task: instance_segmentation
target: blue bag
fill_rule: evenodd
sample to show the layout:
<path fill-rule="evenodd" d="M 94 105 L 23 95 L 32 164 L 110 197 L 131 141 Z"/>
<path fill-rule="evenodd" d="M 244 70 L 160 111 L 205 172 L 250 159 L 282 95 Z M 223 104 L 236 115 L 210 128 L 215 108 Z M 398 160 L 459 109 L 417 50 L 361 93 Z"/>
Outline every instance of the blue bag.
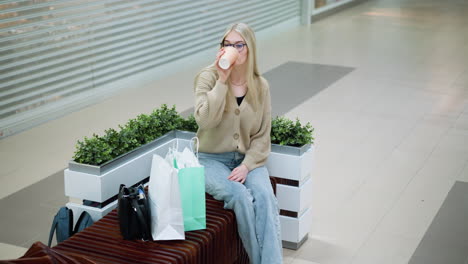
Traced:
<path fill-rule="evenodd" d="M 73 211 L 65 207 L 61 207 L 55 216 L 53 220 L 49 236 L 48 245 L 50 247 L 55 231 L 57 243 L 59 243 L 67 239 L 76 233 L 77 233 L 93 224 L 93 221 L 90 215 L 85 210 L 81 213 L 79 218 L 74 229 L 73 228 Z"/>

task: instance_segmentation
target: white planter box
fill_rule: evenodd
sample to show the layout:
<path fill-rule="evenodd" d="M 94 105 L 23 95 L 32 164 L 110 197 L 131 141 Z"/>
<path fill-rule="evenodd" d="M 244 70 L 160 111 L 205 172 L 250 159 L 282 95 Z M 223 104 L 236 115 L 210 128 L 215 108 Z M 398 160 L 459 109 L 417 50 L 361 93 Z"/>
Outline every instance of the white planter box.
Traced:
<path fill-rule="evenodd" d="M 117 207 L 118 203 L 118 201 L 116 200 L 102 208 L 98 208 L 70 202 L 66 204 L 66 207 L 72 210 L 73 210 L 74 222 L 74 226 L 78 220 L 81 213 L 81 212 L 85 211 L 89 213 L 94 222 L 98 221 L 100 219 Z"/>
<path fill-rule="evenodd" d="M 294 212 L 298 212 L 298 215 L 302 215 L 305 210 L 309 208 L 312 200 L 312 179 L 308 178 L 302 185 L 298 187 L 280 184 L 277 184 L 276 196 L 277 196 L 279 208 L 285 210 Z"/>
<path fill-rule="evenodd" d="M 267 161 L 266 166 L 270 174 L 270 176 L 287 179 L 299 181 L 299 185 L 306 179 L 310 177 L 310 175 L 313 165 L 313 151 L 314 149 L 312 145 L 307 151 L 300 156 L 275 152 L 272 151 Z"/>
<path fill-rule="evenodd" d="M 149 177 L 151 168 L 152 155 L 157 154 L 164 157 L 168 151 L 169 147 L 178 145 L 181 150 L 190 143 L 190 139 L 177 138 L 177 133 L 184 134 L 188 137 L 195 134 L 180 132 L 178 131 L 171 134 L 172 138 L 168 138 L 162 144 L 149 147 L 145 146 L 144 150 L 136 154 L 133 152 L 131 157 L 122 158 L 114 164 L 110 164 L 108 168 L 101 168 L 103 167 L 85 165 L 80 167 L 81 164 L 71 163 L 69 167 L 64 172 L 65 195 L 70 197 L 93 201 L 102 203 L 116 195 L 118 191 L 120 184 L 124 184 L 130 186 L 135 184 Z"/>
<path fill-rule="evenodd" d="M 306 239 L 311 226 L 311 222 L 312 218 L 311 209 L 308 209 L 301 215 L 297 218 L 290 217 L 284 216 L 280 216 L 281 232 L 283 243 L 283 247 L 286 244 L 295 245 L 293 249 L 297 249 Z M 287 246 L 285 247 L 291 248 L 291 246 Z"/>
<path fill-rule="evenodd" d="M 310 207 L 312 199 L 312 178 L 313 158 L 314 149 L 313 145 L 296 148 L 272 145 L 272 151 L 268 159 L 266 166 L 271 176 L 278 178 L 296 181 L 299 186 L 293 186 L 281 184 L 277 184 L 277 196 L 279 208 L 286 211 L 297 212 L 298 216 L 297 218 L 280 215 L 281 229 L 283 243 L 283 247 L 296 250 L 306 241 L 311 224 L 311 211 Z"/>

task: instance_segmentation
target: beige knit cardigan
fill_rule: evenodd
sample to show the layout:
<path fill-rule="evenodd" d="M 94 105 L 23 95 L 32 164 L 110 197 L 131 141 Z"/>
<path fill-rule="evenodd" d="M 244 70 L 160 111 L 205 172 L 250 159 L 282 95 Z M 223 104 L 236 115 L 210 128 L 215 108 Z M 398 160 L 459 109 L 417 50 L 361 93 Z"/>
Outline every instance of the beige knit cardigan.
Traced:
<path fill-rule="evenodd" d="M 271 125 L 271 102 L 269 86 L 266 80 L 262 77 L 258 77 L 256 82 L 257 88 L 258 100 L 254 100 L 247 95 L 239 107 L 235 97 L 233 96 L 228 85 L 218 81 L 218 77 L 216 72 L 209 69 L 204 69 L 197 77 L 195 81 L 195 105 L 194 116 L 199 127 L 197 134 L 200 141 L 200 151 L 209 153 L 238 152 L 246 155 L 242 163 L 246 165 L 249 171 L 261 166 L 266 163 L 271 147 L 270 135 Z"/>

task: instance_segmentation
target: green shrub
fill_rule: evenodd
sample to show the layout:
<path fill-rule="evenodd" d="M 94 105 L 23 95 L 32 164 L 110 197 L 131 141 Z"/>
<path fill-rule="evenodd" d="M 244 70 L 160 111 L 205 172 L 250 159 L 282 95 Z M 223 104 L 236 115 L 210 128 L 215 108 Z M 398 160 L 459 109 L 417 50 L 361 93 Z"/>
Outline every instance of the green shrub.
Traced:
<path fill-rule="evenodd" d="M 91 164 L 95 165 L 100 164 L 112 159 L 112 149 L 106 141 L 94 134 L 91 138 L 85 137 L 83 141 L 78 141 L 76 147 L 77 149 L 74 156 L 74 160 L 79 163 Z"/>
<path fill-rule="evenodd" d="M 126 134 L 130 139 L 130 140 L 134 139 L 138 145 L 143 145 L 153 140 L 161 135 L 161 124 L 159 120 L 155 120 L 150 116 L 144 114 L 140 114 L 134 119 L 130 119 L 121 129 L 122 134 Z"/>
<path fill-rule="evenodd" d="M 197 132 L 198 128 L 198 124 L 197 124 L 193 114 L 191 114 L 191 115 L 186 118 L 188 119 L 184 119 L 182 122 L 182 126 L 178 129 L 181 130 L 193 132 Z"/>
<path fill-rule="evenodd" d="M 182 125 L 184 120 L 176 110 L 175 106 L 169 109 L 164 103 L 161 108 L 153 111 L 150 116 L 153 121 L 159 130 L 157 131 L 161 134 L 158 137 L 167 133 L 173 130 L 179 129 Z"/>
<path fill-rule="evenodd" d="M 295 122 L 285 117 L 277 117 L 272 120 L 271 135 L 271 143 L 282 145 L 286 145 L 299 147 L 308 144 L 313 144 L 314 139 L 313 136 L 313 130 L 314 130 L 309 122 L 303 126 L 297 118 Z"/>
<path fill-rule="evenodd" d="M 119 126 L 121 132 L 118 132 L 112 128 L 105 131 L 105 135 L 103 136 L 103 140 L 110 146 L 112 150 L 111 154 L 113 159 L 138 147 L 141 145 L 138 141 L 133 135 L 132 131 L 127 128 L 122 128 L 124 127 Z"/>
<path fill-rule="evenodd" d="M 105 130 L 105 134 L 101 137 L 95 134 L 90 138 L 85 137 L 83 141 L 78 141 L 76 145 L 76 150 L 73 159 L 79 163 L 94 165 L 100 165 L 117 157 L 131 151 L 160 137 L 169 132 L 177 129 L 187 131 L 195 132 L 199 129 L 193 114 L 185 119 L 180 116 L 175 107 L 169 108 L 164 104 L 159 109 L 155 109 L 150 115 L 140 114 L 135 119 L 131 119 L 123 126 L 119 125 L 119 131 L 112 129 Z M 284 117 L 278 117 L 272 120 L 271 137 L 271 143 L 283 145 L 296 146 L 302 146 L 306 144 L 313 144 L 313 127 L 308 123 L 303 127 L 298 119 L 294 122 Z"/>
<path fill-rule="evenodd" d="M 155 109 L 150 115 L 140 114 L 135 119 L 131 119 L 123 126 L 119 125 L 119 132 L 112 128 L 105 131 L 105 134 L 101 137 L 94 134 L 92 138 L 86 138 L 82 141 L 78 141 L 76 145 L 76 150 L 73 158 L 75 162 L 93 165 L 100 165 L 117 157 L 152 141 L 173 130 L 183 127 L 185 121 L 177 112 L 175 106 L 169 108 L 164 104 L 159 109 Z"/>

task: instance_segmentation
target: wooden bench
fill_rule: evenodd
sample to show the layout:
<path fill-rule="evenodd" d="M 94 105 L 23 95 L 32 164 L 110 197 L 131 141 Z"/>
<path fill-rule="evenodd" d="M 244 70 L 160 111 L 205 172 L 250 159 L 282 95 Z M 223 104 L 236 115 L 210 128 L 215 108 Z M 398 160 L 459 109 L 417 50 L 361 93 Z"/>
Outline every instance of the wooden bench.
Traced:
<path fill-rule="evenodd" d="M 143 263 L 169 263 L 192 264 L 217 264 L 222 263 L 231 264 L 240 264 L 249 263 L 248 256 L 238 235 L 237 225 L 233 211 L 224 209 L 223 202 L 215 200 L 211 195 L 206 194 L 206 213 L 207 229 L 185 232 L 186 239 L 175 241 L 133 241 L 123 240 L 119 228 L 116 208 L 91 226 L 54 247 L 50 248 L 39 242 L 35 243 L 25 255 L 21 258 L 4 262 L 13 264 L 26 263 L 30 264 L 61 263 L 110 263 L 114 264 Z M 276 178 L 270 177 L 274 192 L 276 193 Z"/>
<path fill-rule="evenodd" d="M 4 263 L 67 263 L 92 263 L 133 264 L 140 263 L 144 264 L 163 263 L 192 264 L 205 264 L 234 263 L 238 264 L 249 263 L 248 256 L 243 247 L 237 232 L 237 227 L 234 212 L 223 208 L 223 202 L 214 200 L 211 196 L 207 194 L 206 204 L 207 228 L 203 230 L 185 232 L 186 239 L 174 241 L 146 241 L 137 240 L 131 241 L 123 239 L 120 233 L 116 209 L 86 229 L 50 249 L 42 244 L 36 244 L 21 258 Z"/>
<path fill-rule="evenodd" d="M 175 241 L 154 241 L 150 242 L 138 241 L 124 241 L 120 233 L 116 209 L 107 215 L 87 229 L 54 247 L 53 249 L 63 253 L 69 252 L 84 255 L 88 258 L 99 263 L 185 263 L 248 263 L 248 258 L 237 233 L 237 227 L 234 213 L 229 210 L 224 210 L 222 202 L 214 200 L 211 196 L 207 195 L 206 205 L 207 217 L 207 229 L 187 232 L 185 240 Z"/>

